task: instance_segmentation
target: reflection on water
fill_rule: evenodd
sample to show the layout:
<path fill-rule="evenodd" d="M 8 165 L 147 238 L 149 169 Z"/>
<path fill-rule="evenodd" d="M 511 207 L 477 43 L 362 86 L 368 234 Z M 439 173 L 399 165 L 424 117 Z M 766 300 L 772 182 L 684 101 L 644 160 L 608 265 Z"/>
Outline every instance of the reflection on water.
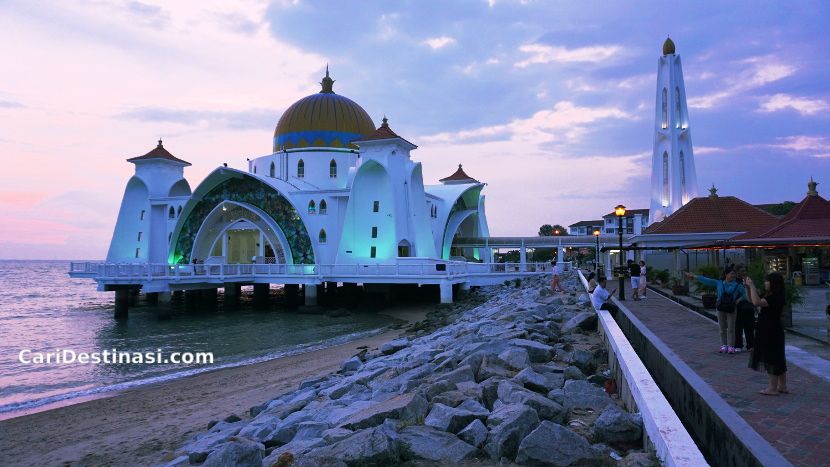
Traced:
<path fill-rule="evenodd" d="M 375 330 L 389 323 L 388 317 L 371 313 L 357 313 L 339 318 L 282 311 L 257 311 L 243 303 L 238 310 L 212 312 L 186 312 L 175 309 L 168 319 L 159 320 L 153 307 L 131 308 L 128 321 L 120 322 L 112 318 L 113 293 L 96 292 L 94 281 L 68 278 L 68 262 L 0 261 L 0 283 L 5 288 L 0 297 L 0 413 L 18 408 L 66 397 L 84 395 L 105 389 L 178 376 L 190 372 L 203 370 L 204 366 L 127 364 L 69 365 L 32 365 L 18 362 L 18 353 L 24 349 L 43 352 L 69 349 L 78 352 L 100 352 L 106 349 L 143 352 L 213 352 L 215 366 L 245 363 L 255 360 L 265 359 L 311 346 L 326 345 L 349 338 L 353 334 Z"/>

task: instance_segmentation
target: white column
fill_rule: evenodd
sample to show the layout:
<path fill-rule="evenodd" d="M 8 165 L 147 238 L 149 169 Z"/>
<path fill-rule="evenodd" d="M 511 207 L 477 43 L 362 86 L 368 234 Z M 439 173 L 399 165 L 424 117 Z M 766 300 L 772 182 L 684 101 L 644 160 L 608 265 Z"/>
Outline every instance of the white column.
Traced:
<path fill-rule="evenodd" d="M 317 286 L 314 284 L 306 284 L 303 286 L 305 298 L 305 306 L 317 306 Z"/>
<path fill-rule="evenodd" d="M 225 264 L 229 263 L 228 241 L 228 233 L 226 230 L 222 235 L 222 255 L 225 259 Z"/>
<path fill-rule="evenodd" d="M 527 261 L 526 254 L 526 250 L 524 242 L 522 239 L 519 252 L 520 254 L 520 271 L 526 271 L 526 265 Z"/>
<path fill-rule="evenodd" d="M 449 304 L 453 303 L 452 284 L 447 281 L 442 281 L 439 286 L 440 288 L 440 304 Z"/>

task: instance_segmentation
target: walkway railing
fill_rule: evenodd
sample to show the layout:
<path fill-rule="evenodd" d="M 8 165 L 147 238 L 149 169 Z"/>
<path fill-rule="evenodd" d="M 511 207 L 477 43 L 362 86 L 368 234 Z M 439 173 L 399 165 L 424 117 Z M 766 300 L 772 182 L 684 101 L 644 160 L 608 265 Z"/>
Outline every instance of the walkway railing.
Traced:
<path fill-rule="evenodd" d="M 271 276 L 300 277 L 340 277 L 344 276 L 369 277 L 445 277 L 463 274 L 467 275 L 494 274 L 514 275 L 518 273 L 538 273 L 551 272 L 552 268 L 551 263 L 477 263 L 453 261 L 429 261 L 414 263 L 409 261 L 393 264 L 324 264 L 318 265 L 296 264 L 182 264 L 114 263 L 70 262 L 70 276 L 93 278 L 97 280 L 136 280 L 140 281 L 169 280 L 217 279 Z M 571 262 L 563 263 L 565 271 L 571 269 Z"/>

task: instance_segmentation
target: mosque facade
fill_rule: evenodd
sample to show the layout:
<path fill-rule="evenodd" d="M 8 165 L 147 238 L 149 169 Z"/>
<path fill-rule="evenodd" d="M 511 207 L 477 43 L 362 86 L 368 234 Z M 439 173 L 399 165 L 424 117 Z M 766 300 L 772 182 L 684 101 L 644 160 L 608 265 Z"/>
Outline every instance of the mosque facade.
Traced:
<path fill-rule="evenodd" d="M 355 102 L 334 92 L 333 81 L 327 69 L 320 92 L 301 99 L 286 110 L 276 125 L 270 154 L 248 159 L 245 171 L 224 165 L 216 168 L 193 190 L 183 172 L 191 164 L 172 155 L 159 140 L 157 147 L 145 155 L 127 160 L 135 165 L 135 173 L 127 183 L 107 258 L 107 263 L 184 264 L 233 264 L 262 263 L 324 265 L 413 262 L 419 259 L 491 262 L 491 252 L 472 248 L 452 248 L 453 237 L 489 237 L 482 183 L 467 175 L 459 164 L 458 171 L 435 184 L 425 185 L 421 164 L 410 157 L 417 146 L 396 134 L 385 117 L 377 128 L 368 113 Z"/>

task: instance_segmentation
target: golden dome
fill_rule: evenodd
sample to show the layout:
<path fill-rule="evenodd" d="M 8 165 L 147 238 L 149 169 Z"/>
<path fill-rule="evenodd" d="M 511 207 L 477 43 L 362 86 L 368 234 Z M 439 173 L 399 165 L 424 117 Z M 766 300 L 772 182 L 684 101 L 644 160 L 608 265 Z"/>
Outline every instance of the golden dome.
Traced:
<path fill-rule="evenodd" d="M 372 134 L 375 130 L 375 125 L 365 110 L 352 100 L 334 93 L 333 88 L 334 80 L 330 78 L 327 66 L 326 74 L 321 83 L 322 87 L 320 92 L 301 99 L 290 106 L 281 117 L 274 132 L 274 150 L 315 147 L 350 148 L 353 141 Z"/>
<path fill-rule="evenodd" d="M 675 54 L 675 45 L 673 41 L 669 38 L 668 39 L 668 36 L 663 45 L 662 52 L 663 50 L 663 55 Z"/>

